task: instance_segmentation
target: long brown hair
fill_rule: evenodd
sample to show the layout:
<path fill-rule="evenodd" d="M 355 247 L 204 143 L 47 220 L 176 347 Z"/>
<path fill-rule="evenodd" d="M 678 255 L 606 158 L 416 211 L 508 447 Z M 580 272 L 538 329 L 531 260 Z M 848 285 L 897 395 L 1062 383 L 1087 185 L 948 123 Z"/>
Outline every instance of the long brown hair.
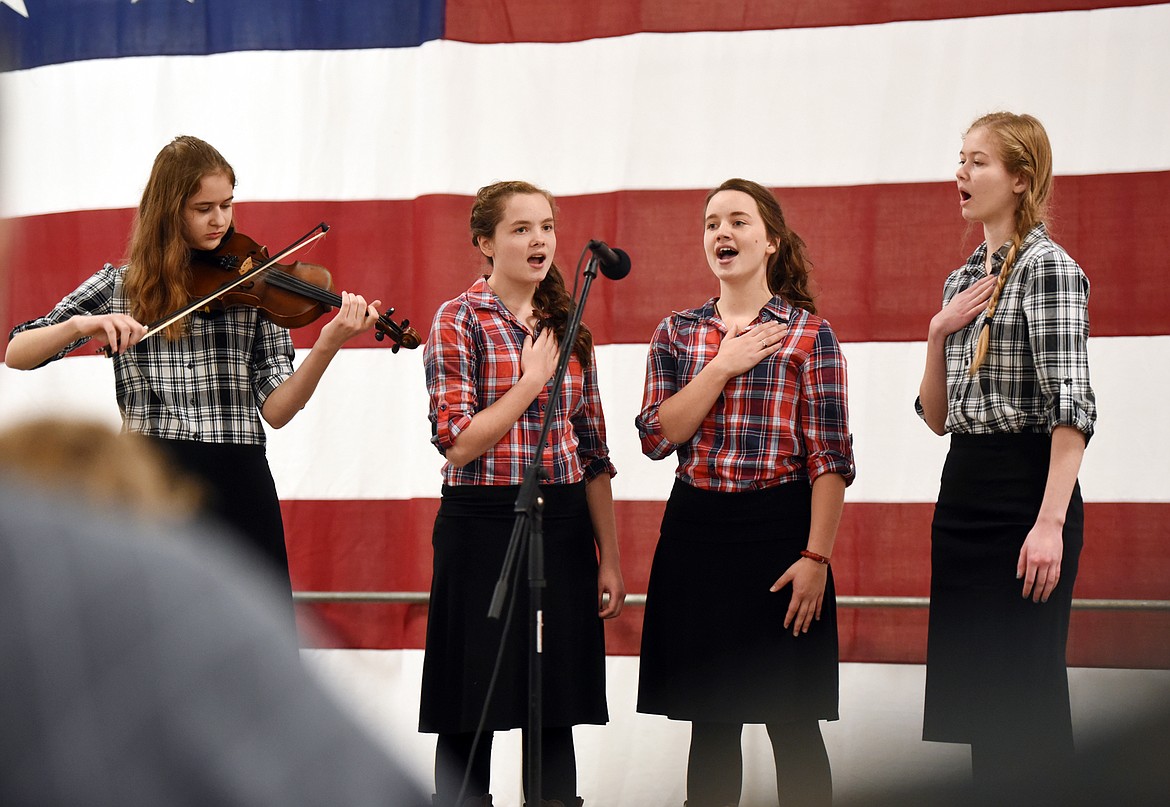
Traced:
<path fill-rule="evenodd" d="M 1024 238 L 1036 225 L 1044 220 L 1052 188 L 1052 150 L 1046 131 L 1038 119 L 1030 115 L 1020 115 L 1007 112 L 995 112 L 980 117 L 969 126 L 963 137 L 980 127 L 986 129 L 996 146 L 998 156 L 1008 172 L 1025 180 L 1026 187 L 1019 197 L 1014 216 L 1014 227 L 1008 250 L 989 301 L 969 373 L 973 377 L 986 358 L 989 346 L 991 323 L 1004 287 L 1016 260 Z M 997 249 L 999 245 L 986 244 L 988 250 Z"/>
<path fill-rule="evenodd" d="M 491 238 L 503 218 L 508 200 L 515 195 L 539 194 L 547 198 L 555 220 L 557 209 L 554 197 L 547 191 L 527 182 L 514 180 L 498 182 L 479 188 L 471 211 L 470 226 L 472 244 L 478 248 L 481 238 Z M 538 285 L 534 295 L 533 302 L 536 315 L 545 327 L 550 327 L 559 340 L 563 340 L 567 326 L 575 305 L 554 260 L 545 277 Z M 573 348 L 575 354 L 583 367 L 589 366 L 593 345 L 593 338 L 587 327 L 581 322 Z M 494 261 L 488 256 L 489 265 Z"/>
<path fill-rule="evenodd" d="M 776 245 L 777 249 L 767 259 L 767 284 L 772 294 L 780 296 L 792 306 L 804 309 L 813 314 L 817 313 L 810 287 L 810 277 L 811 263 L 805 253 L 805 244 L 798 234 L 787 226 L 780 204 L 773 193 L 758 183 L 740 178 L 733 178 L 727 180 L 707 194 L 704 204 L 704 211 L 714 196 L 721 191 L 733 190 L 745 193 L 755 200 L 765 227 L 768 240 Z"/>
<path fill-rule="evenodd" d="M 161 150 L 156 157 L 136 214 L 130 240 L 124 286 L 132 317 L 146 324 L 158 320 L 189 303 L 189 263 L 190 249 L 185 239 L 183 214 L 186 203 L 199 189 L 204 176 L 219 174 L 227 176 L 234 188 L 236 181 L 234 170 L 217 150 L 206 142 L 192 136 L 178 136 Z M 163 333 L 170 341 L 179 338 L 187 325 L 185 320 L 169 325 Z"/>

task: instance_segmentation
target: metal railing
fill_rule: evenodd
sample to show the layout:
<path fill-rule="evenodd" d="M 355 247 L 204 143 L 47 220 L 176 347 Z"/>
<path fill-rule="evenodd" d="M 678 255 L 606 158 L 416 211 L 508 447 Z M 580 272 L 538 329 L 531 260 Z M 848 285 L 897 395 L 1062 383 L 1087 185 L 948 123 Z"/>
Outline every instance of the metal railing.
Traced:
<path fill-rule="evenodd" d="M 333 591 L 298 591 L 293 593 L 294 602 L 303 603 L 371 603 L 426 604 L 430 601 L 428 592 Z M 1073 609 L 1090 610 L 1170 611 L 1170 600 L 1150 600 L 1085 598 L 1072 600 Z M 854 596 L 838 595 L 835 600 L 838 606 L 848 608 L 924 608 L 929 606 L 929 597 L 889 596 Z M 628 594 L 625 603 L 631 606 L 645 606 L 646 594 Z"/>

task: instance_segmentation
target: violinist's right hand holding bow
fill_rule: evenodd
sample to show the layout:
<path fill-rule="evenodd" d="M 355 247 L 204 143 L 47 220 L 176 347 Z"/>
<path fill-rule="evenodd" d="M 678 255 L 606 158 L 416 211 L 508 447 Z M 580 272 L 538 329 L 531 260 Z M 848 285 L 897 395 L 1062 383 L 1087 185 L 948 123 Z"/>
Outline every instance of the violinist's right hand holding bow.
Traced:
<path fill-rule="evenodd" d="M 59 324 L 23 331 L 10 340 L 5 357 L 5 364 L 15 369 L 33 369 L 58 353 L 67 346 L 81 338 L 88 337 L 107 347 L 111 355 L 123 352 L 139 342 L 147 332 L 147 328 L 132 317 L 122 314 L 83 315 L 78 314 Z"/>

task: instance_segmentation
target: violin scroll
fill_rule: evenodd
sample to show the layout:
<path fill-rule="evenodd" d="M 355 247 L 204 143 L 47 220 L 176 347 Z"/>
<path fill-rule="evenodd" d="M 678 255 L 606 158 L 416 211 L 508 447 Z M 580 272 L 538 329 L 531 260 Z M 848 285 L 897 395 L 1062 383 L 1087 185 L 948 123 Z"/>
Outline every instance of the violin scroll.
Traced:
<path fill-rule="evenodd" d="M 392 340 L 392 353 L 397 353 L 400 348 L 404 347 L 409 350 L 416 349 L 422 343 L 421 335 L 410 324 L 409 320 L 405 319 L 399 324 L 392 319 L 395 309 L 391 307 L 380 315 L 375 326 L 375 339 L 381 341 L 388 337 Z"/>

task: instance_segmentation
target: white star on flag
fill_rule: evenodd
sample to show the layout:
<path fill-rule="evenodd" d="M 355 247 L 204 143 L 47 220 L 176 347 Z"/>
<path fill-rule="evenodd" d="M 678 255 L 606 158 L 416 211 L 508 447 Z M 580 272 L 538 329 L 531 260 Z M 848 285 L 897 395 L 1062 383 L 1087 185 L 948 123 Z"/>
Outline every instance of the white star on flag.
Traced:
<path fill-rule="evenodd" d="M 24 0 L 0 0 L 0 4 L 8 6 L 26 18 L 29 17 Z"/>
<path fill-rule="evenodd" d="M 29 16 L 24 0 L 0 0 L 0 4 L 4 5 L 9 7 L 26 18 L 30 17 Z M 131 0 L 131 4 L 137 4 L 141 0 Z M 196 0 L 186 0 L 189 4 L 193 4 Z"/>

